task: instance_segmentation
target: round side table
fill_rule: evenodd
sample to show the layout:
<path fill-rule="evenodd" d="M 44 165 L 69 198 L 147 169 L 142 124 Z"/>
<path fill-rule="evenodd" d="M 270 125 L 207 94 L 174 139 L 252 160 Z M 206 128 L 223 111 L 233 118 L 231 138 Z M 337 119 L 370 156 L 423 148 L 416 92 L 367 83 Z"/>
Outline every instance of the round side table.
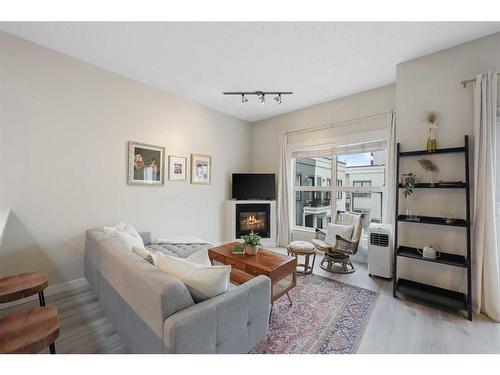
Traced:
<path fill-rule="evenodd" d="M 0 354 L 14 354 L 18 353 L 29 354 L 34 354 L 39 352 L 48 346 L 51 354 L 55 354 L 55 348 L 54 343 L 59 335 L 59 319 L 57 309 L 50 307 L 36 307 L 26 310 L 22 310 L 0 318 Z"/>
<path fill-rule="evenodd" d="M 306 241 L 293 241 L 287 246 L 288 255 L 293 256 L 297 258 L 297 272 L 305 274 L 312 274 L 313 269 L 316 256 L 316 251 L 313 244 Z M 298 263 L 299 256 L 304 256 L 304 263 Z M 312 263 L 310 261 L 312 255 Z M 299 267 L 303 268 L 301 271 Z"/>
<path fill-rule="evenodd" d="M 31 296 L 31 295 L 38 294 L 39 298 L 39 302 L 41 307 L 45 306 L 45 299 L 43 291 L 48 286 L 48 279 L 44 274 L 36 272 L 29 273 L 18 274 L 6 277 L 0 278 L 0 303 L 6 303 Z"/>

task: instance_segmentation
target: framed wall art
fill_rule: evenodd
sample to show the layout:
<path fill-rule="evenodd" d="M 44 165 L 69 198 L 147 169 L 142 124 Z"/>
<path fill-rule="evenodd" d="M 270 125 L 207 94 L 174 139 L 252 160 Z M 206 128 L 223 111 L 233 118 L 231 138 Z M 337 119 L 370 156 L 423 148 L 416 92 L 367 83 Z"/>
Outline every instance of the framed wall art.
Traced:
<path fill-rule="evenodd" d="M 169 180 L 174 181 L 186 181 L 187 165 L 187 158 L 185 157 L 174 156 L 170 155 L 169 158 Z"/>
<path fill-rule="evenodd" d="M 135 142 L 129 142 L 128 178 L 128 185 L 164 186 L 165 147 L 151 145 Z"/>
<path fill-rule="evenodd" d="M 191 154 L 191 184 L 210 184 L 211 178 L 211 156 L 198 154 Z"/>

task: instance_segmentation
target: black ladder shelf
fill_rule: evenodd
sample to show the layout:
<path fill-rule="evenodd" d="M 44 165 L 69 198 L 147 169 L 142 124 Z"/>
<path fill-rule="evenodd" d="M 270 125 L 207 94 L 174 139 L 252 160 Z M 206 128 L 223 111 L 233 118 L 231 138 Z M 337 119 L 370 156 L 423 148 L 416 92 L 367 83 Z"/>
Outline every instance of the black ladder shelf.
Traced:
<path fill-rule="evenodd" d="M 463 147 L 459 147 L 439 149 L 434 152 L 420 151 L 401 152 L 399 143 L 397 144 L 396 187 L 395 223 L 395 235 L 394 242 L 395 246 L 393 287 L 393 297 L 397 299 L 398 293 L 414 298 L 420 299 L 436 304 L 467 311 L 468 320 L 472 320 L 471 271 L 471 234 L 470 211 L 469 158 L 469 138 L 465 134 Z M 400 169 L 400 157 L 406 157 L 440 154 L 459 153 L 464 154 L 465 164 L 465 181 L 455 185 L 418 183 L 416 188 L 435 189 L 465 189 L 466 219 L 455 219 L 453 223 L 446 223 L 444 218 L 438 217 L 421 216 L 418 221 L 411 220 L 405 215 L 399 215 L 399 190 L 403 186 L 399 183 Z M 467 240 L 465 256 L 442 252 L 440 257 L 436 259 L 423 258 L 416 248 L 398 245 L 398 222 L 459 227 L 465 228 Z M 430 263 L 438 263 L 453 267 L 466 268 L 467 276 L 467 293 L 463 293 L 401 278 L 397 274 L 397 260 L 399 256 Z"/>

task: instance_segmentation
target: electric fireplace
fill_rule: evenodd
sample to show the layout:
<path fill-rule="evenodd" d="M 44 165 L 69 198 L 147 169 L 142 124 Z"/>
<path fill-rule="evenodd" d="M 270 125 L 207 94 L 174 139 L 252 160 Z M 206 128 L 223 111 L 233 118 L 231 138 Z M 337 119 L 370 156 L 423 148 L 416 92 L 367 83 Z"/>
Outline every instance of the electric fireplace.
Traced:
<path fill-rule="evenodd" d="M 239 238 L 252 232 L 259 234 L 263 238 L 270 238 L 270 204 L 236 204 L 236 236 Z"/>

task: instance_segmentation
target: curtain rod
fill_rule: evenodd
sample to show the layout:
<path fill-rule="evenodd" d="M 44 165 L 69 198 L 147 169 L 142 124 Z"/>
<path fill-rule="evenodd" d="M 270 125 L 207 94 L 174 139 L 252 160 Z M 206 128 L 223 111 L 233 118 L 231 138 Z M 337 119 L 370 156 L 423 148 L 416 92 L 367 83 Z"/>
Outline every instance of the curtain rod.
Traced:
<path fill-rule="evenodd" d="M 476 81 L 476 78 L 473 79 L 463 80 L 459 83 L 465 88 L 467 84 L 471 83 Z M 500 73 L 497 73 L 497 76 L 500 76 Z"/>
<path fill-rule="evenodd" d="M 335 126 L 362 120 L 380 116 L 382 115 L 386 115 L 390 112 L 389 111 L 385 111 L 379 113 L 351 119 L 332 123 L 331 124 L 327 124 L 320 126 L 311 128 L 285 132 L 286 135 L 294 135 L 298 134 L 314 132 L 324 130 L 335 127 Z"/>

